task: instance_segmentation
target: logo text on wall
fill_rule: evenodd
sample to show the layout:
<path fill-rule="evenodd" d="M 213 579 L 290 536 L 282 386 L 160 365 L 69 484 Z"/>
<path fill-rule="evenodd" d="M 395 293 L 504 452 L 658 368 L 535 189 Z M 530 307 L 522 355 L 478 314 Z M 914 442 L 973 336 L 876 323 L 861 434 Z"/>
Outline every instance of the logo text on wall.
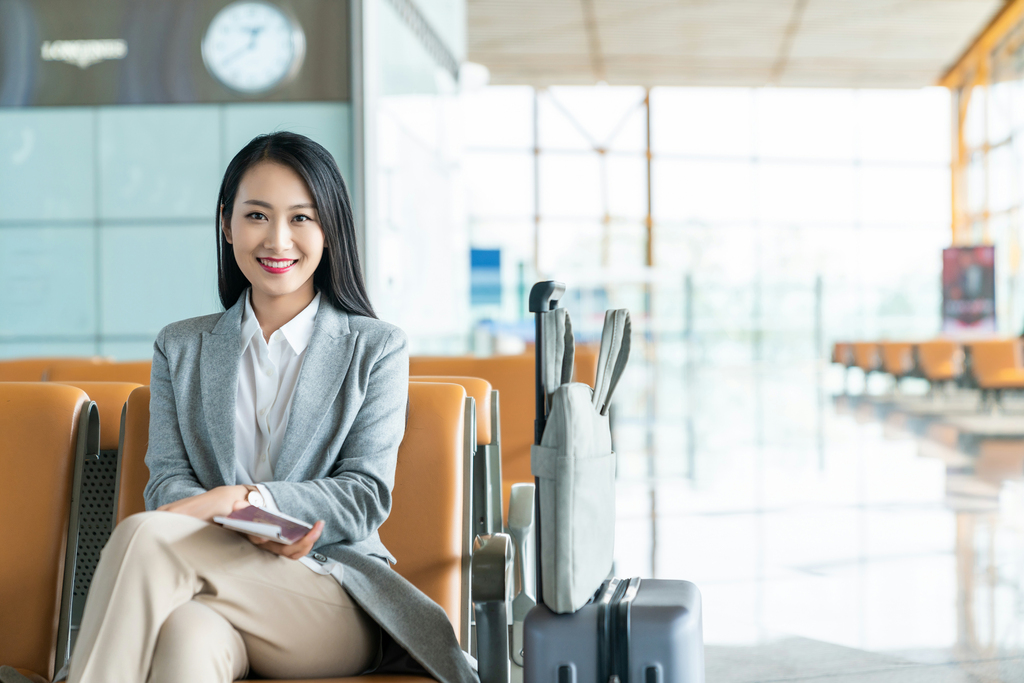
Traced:
<path fill-rule="evenodd" d="M 41 46 L 41 58 L 45 61 L 59 61 L 74 65 L 84 69 L 102 61 L 123 59 L 127 56 L 128 50 L 126 41 L 122 39 L 103 39 L 101 40 L 68 40 L 44 41 Z"/>

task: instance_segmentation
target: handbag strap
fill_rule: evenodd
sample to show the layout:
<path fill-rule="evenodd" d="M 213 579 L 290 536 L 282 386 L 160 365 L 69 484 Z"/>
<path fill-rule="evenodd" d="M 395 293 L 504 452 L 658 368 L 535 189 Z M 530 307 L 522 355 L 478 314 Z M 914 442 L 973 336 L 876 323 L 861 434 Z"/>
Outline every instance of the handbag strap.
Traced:
<path fill-rule="evenodd" d="M 597 369 L 593 402 L 594 407 L 602 415 L 606 414 L 614 391 L 627 363 L 631 345 L 631 321 L 628 309 L 614 309 L 606 312 Z"/>
<path fill-rule="evenodd" d="M 537 343 L 541 345 L 540 351 L 543 355 L 542 365 L 544 390 L 548 399 L 560 385 L 570 382 L 572 378 L 574 359 L 574 339 L 571 320 L 565 308 L 557 308 L 542 314 L 542 339 Z"/>

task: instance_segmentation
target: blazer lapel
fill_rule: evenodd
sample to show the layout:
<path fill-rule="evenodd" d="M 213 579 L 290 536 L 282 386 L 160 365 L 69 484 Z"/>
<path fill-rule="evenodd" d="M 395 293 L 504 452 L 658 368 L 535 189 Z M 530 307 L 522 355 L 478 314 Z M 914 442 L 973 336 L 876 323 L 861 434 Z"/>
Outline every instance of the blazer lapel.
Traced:
<path fill-rule="evenodd" d="M 324 298 L 317 313 L 313 334 L 307 347 L 294 391 L 285 433 L 278 459 L 274 468 L 274 478 L 279 481 L 286 481 L 303 457 L 322 423 L 331 404 L 337 397 L 349 369 L 358 335 L 350 333 L 347 314 L 335 308 Z"/>
<path fill-rule="evenodd" d="M 240 333 L 240 322 L 244 300 L 241 296 L 238 302 L 225 312 L 211 332 L 203 332 L 200 353 L 200 384 L 202 404 L 208 430 L 219 470 L 225 485 L 233 485 L 236 479 L 235 436 L 235 415 L 239 364 L 241 352 Z"/>

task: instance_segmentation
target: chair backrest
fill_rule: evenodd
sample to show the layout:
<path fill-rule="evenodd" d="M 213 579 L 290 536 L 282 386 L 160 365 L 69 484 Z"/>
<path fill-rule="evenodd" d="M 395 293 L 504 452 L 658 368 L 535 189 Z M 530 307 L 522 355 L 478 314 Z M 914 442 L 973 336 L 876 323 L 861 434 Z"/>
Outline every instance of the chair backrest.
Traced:
<path fill-rule="evenodd" d="M 468 628 L 465 607 L 469 558 L 464 555 L 466 517 L 464 507 L 466 495 L 464 438 L 465 390 L 461 385 L 409 382 L 409 408 L 405 436 L 399 449 L 391 514 L 379 531 L 382 540 L 398 561 L 395 570 L 444 608 L 463 644 Z"/>
<path fill-rule="evenodd" d="M 852 352 L 855 365 L 866 372 L 870 372 L 878 369 L 880 364 L 879 362 L 878 345 L 876 342 L 858 342 L 852 344 Z"/>
<path fill-rule="evenodd" d="M 134 513 L 145 512 L 144 490 L 149 478 L 149 470 L 144 461 L 148 446 L 150 386 L 143 386 L 131 391 L 120 419 L 120 437 L 117 460 L 117 492 L 115 502 L 115 525 Z"/>
<path fill-rule="evenodd" d="M 66 364 L 78 365 L 84 362 L 93 364 L 110 363 L 110 359 L 98 357 L 88 358 L 79 357 L 75 358 L 45 357 L 41 358 L 24 358 L 4 360 L 0 360 L 0 381 L 33 382 L 41 381 L 45 372 L 50 368 L 54 368 Z"/>
<path fill-rule="evenodd" d="M 970 370 L 975 379 L 982 382 L 1001 370 L 1008 369 L 1020 366 L 1020 341 L 1017 337 L 1009 339 L 994 339 L 965 342 L 964 346 L 970 350 L 971 358 Z"/>
<path fill-rule="evenodd" d="M 102 550 L 108 540 L 114 525 L 115 498 L 117 487 L 117 458 L 122 411 L 132 391 L 138 388 L 139 384 L 112 382 L 60 382 L 83 390 L 96 405 L 99 418 L 99 443 L 97 456 L 84 459 L 77 499 L 78 519 L 78 540 L 74 571 L 76 577 L 71 607 L 72 646 L 75 639 L 90 585 Z"/>
<path fill-rule="evenodd" d="M 468 396 L 474 399 L 476 407 L 476 442 L 478 446 L 488 445 L 496 442 L 499 437 L 495 430 L 491 420 L 492 388 L 490 383 L 483 379 L 474 377 L 452 376 L 436 376 L 432 375 L 420 376 L 410 376 L 410 382 L 446 383 L 462 385 Z"/>
<path fill-rule="evenodd" d="M 884 342 L 879 343 L 881 353 L 882 369 L 897 378 L 902 377 L 913 370 L 913 357 L 912 352 L 913 344 L 905 342 Z"/>
<path fill-rule="evenodd" d="M 410 357 L 410 375 L 444 375 L 478 377 L 487 380 L 500 395 L 499 413 L 501 428 L 501 463 L 503 500 L 509 501 L 512 485 L 519 483 L 532 483 L 534 479 L 530 467 L 530 448 L 533 442 L 535 412 L 534 407 L 534 356 L 530 354 L 483 357 Z"/>
<path fill-rule="evenodd" d="M 593 388 L 595 386 L 597 373 L 597 366 L 600 353 L 600 343 L 594 344 L 588 343 L 586 344 L 576 344 L 574 352 L 574 366 L 573 381 L 585 383 Z"/>
<path fill-rule="evenodd" d="M 844 342 L 836 342 L 833 347 L 831 361 L 848 367 L 852 364 L 852 351 L 851 344 Z"/>
<path fill-rule="evenodd" d="M 70 603 L 73 584 L 73 557 L 77 531 L 71 506 L 72 494 L 85 456 L 98 450 L 98 412 L 83 390 L 61 384 L 0 382 L 0 429 L 4 446 L 0 453 L 0 518 L 4 519 L 4 544 L 9 551 L 0 565 L 0 662 L 31 671 L 49 680 L 66 657 L 70 640 Z"/>
<path fill-rule="evenodd" d="M 125 382 L 143 385 L 148 385 L 150 381 L 151 367 L 151 361 L 129 361 L 121 362 L 93 363 L 89 362 L 63 363 L 51 367 L 47 369 L 44 379 L 48 381 L 67 382 L 91 381 L 96 382 Z"/>
<path fill-rule="evenodd" d="M 465 508 L 465 388 L 456 384 L 409 382 L 409 406 L 405 437 L 399 449 L 391 514 L 379 530 L 382 540 L 397 559 L 396 571 L 444 608 L 461 640 L 468 631 L 468 621 L 463 615 L 469 598 L 463 594 L 468 585 L 469 558 L 464 556 L 466 513 Z M 148 445 L 149 409 L 149 389 L 147 385 L 132 391 L 125 408 L 118 471 L 117 522 L 145 508 L 142 493 L 150 475 L 144 459 Z"/>
<path fill-rule="evenodd" d="M 963 358 L 962 348 L 959 343 L 945 339 L 937 339 L 916 343 L 918 365 L 925 378 L 931 381 L 945 381 L 958 378 L 962 372 Z"/>

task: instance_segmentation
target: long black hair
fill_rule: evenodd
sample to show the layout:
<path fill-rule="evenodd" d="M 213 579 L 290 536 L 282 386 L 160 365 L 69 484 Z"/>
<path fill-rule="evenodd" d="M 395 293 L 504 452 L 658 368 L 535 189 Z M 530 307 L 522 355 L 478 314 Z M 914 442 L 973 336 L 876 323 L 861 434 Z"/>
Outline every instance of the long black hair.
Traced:
<path fill-rule="evenodd" d="M 222 221 L 230 222 L 238 187 L 244 174 L 256 164 L 267 161 L 282 164 L 294 170 L 304 181 L 312 195 L 324 235 L 324 251 L 313 277 L 314 284 L 334 306 L 351 314 L 377 318 L 367 294 L 357 249 L 351 204 L 345 183 L 334 159 L 324 147 L 307 137 L 291 132 L 278 132 L 253 138 L 229 163 L 220 188 L 217 206 L 217 231 L 218 283 L 220 299 L 225 309 L 231 307 L 250 284 L 237 264 L 233 251 L 222 230 Z"/>

